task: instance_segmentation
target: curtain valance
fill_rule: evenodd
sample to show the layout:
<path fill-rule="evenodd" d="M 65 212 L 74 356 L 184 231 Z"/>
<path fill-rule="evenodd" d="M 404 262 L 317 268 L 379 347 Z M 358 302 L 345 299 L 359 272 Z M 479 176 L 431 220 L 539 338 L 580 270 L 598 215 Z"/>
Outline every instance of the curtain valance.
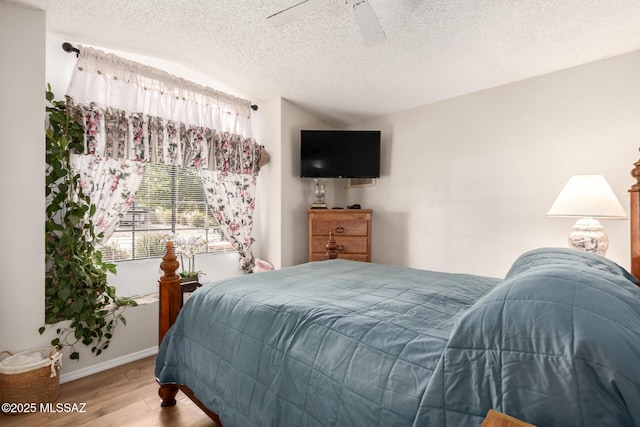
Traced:
<path fill-rule="evenodd" d="M 92 103 L 101 108 L 114 108 L 130 113 L 142 113 L 172 121 L 216 130 L 251 138 L 250 110 L 251 102 L 208 88 L 175 76 L 161 70 L 91 48 L 79 47 L 79 57 L 67 93 L 77 105 L 88 105 Z"/>
<path fill-rule="evenodd" d="M 214 129 L 177 122 L 140 113 L 131 113 L 113 108 L 100 108 L 95 102 L 88 105 L 72 105 L 74 112 L 83 123 L 87 132 L 85 140 L 85 153 L 99 157 L 166 164 L 183 167 L 193 167 L 230 173 L 258 175 L 262 148 L 251 138 L 244 138 L 239 135 L 228 132 L 220 132 Z"/>

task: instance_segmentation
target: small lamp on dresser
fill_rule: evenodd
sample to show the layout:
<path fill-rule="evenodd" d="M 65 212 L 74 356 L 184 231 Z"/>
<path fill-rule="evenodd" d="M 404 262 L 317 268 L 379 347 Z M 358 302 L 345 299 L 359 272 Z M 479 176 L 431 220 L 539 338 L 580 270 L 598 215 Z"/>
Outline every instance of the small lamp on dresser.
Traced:
<path fill-rule="evenodd" d="M 626 219 L 627 215 L 603 175 L 577 175 L 570 178 L 547 213 L 548 216 L 557 217 L 571 217 L 580 218 L 573 227 L 573 231 L 569 236 L 569 247 L 579 250 L 594 253 L 604 256 L 607 250 L 609 242 L 608 237 L 603 231 L 603 227 L 596 218 L 605 219 Z"/>

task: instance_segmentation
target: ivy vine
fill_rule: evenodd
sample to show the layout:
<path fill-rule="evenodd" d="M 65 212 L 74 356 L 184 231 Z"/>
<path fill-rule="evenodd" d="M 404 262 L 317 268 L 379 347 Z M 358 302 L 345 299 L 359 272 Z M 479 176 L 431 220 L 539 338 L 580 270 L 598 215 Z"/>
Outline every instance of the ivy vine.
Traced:
<path fill-rule="evenodd" d="M 76 344 L 81 343 L 91 348 L 91 352 L 98 355 L 108 348 L 115 328 L 119 322 L 126 325 L 126 320 L 122 313 L 126 306 L 136 305 L 134 300 L 117 297 L 115 287 L 107 285 L 107 272 L 116 273 L 116 264 L 103 262 L 101 252 L 95 248 L 94 243 L 104 236 L 95 234 L 91 217 L 97 208 L 81 188 L 78 175 L 72 170 L 70 154 L 83 152 L 85 129 L 82 123 L 74 117 L 67 102 L 56 100 L 48 85 L 46 93 L 48 125 L 46 131 L 46 161 L 47 167 L 46 190 L 45 255 L 46 263 L 45 286 L 45 324 L 56 325 L 62 321 L 71 321 L 67 327 L 56 327 L 57 337 L 51 341 L 51 345 L 60 347 L 69 346 L 71 350 L 70 359 L 80 359 Z M 43 326 L 38 330 L 42 335 L 48 326 Z"/>

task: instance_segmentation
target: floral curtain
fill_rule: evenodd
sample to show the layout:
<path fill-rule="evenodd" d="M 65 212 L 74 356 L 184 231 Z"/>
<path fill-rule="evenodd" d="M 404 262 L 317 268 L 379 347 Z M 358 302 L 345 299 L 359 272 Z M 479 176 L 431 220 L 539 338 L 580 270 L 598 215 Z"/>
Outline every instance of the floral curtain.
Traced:
<path fill-rule="evenodd" d="M 249 102 L 176 77 L 162 71 L 93 49 L 81 47 L 67 95 L 86 126 L 87 131 L 84 158 L 75 161 L 89 195 L 98 207 L 94 221 L 107 236 L 117 226 L 119 218 L 126 212 L 140 183 L 144 163 L 148 162 L 195 167 L 200 169 L 208 200 L 226 236 L 240 254 L 242 270 L 251 271 L 254 261 L 251 249 L 256 176 L 260 159 L 260 147 L 251 136 L 250 109 Z"/>
<path fill-rule="evenodd" d="M 259 167 L 260 148 L 255 146 L 252 141 L 225 134 L 214 140 L 214 157 L 212 161 L 214 169 L 201 169 L 200 174 L 208 203 L 214 210 L 216 218 L 223 229 L 227 238 L 238 252 L 242 269 L 247 272 L 251 272 L 255 264 L 255 259 L 251 250 L 251 246 L 254 240 L 251 236 L 255 203 L 255 195 L 256 179 Z"/>
<path fill-rule="evenodd" d="M 79 119 L 83 121 L 86 129 L 85 146 L 85 154 L 106 158 L 165 164 L 183 167 L 207 168 L 210 160 L 214 154 L 209 152 L 217 133 L 211 129 L 193 126 L 140 113 L 131 113 L 113 108 L 102 109 L 94 103 L 87 105 L 74 105 L 72 100 L 72 107 Z"/>
<path fill-rule="evenodd" d="M 118 224 L 120 219 L 133 203 L 135 193 L 139 187 L 144 173 L 144 163 L 138 161 L 101 158 L 91 154 L 71 154 L 71 166 L 80 176 L 80 186 L 84 194 L 89 195 L 92 204 L 96 207 L 95 212 L 92 216 L 95 235 L 100 237 L 98 244 L 107 241 L 114 231 Z"/>
<path fill-rule="evenodd" d="M 250 175 L 236 174 L 226 174 L 220 171 L 202 170 L 200 172 L 208 204 L 213 208 L 217 220 L 224 232 L 227 239 L 239 254 L 241 267 L 246 272 L 252 272 L 255 262 L 251 247 L 254 240 L 251 236 L 253 217 L 253 213 L 255 206 L 255 194 L 256 178 Z"/>

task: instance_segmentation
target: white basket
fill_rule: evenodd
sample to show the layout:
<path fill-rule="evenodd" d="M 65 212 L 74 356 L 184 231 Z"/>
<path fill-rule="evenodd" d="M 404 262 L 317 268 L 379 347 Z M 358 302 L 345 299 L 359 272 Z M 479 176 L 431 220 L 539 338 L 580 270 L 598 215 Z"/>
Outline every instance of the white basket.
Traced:
<path fill-rule="evenodd" d="M 59 396 L 59 379 L 58 374 L 61 364 L 61 354 L 59 350 L 55 348 L 39 348 L 18 353 L 14 355 L 7 351 L 0 352 L 0 356 L 6 353 L 10 355 L 0 362 L 0 403 L 43 403 L 55 401 Z M 9 415 L 18 414 L 10 411 Z"/>
<path fill-rule="evenodd" d="M 47 366 L 51 366 L 51 379 L 57 375 L 56 368 L 61 365 L 61 353 L 55 348 L 40 348 L 21 352 L 13 355 L 7 352 L 11 355 L 0 362 L 0 374 L 7 374 L 5 375 L 17 374 L 26 372 Z"/>

